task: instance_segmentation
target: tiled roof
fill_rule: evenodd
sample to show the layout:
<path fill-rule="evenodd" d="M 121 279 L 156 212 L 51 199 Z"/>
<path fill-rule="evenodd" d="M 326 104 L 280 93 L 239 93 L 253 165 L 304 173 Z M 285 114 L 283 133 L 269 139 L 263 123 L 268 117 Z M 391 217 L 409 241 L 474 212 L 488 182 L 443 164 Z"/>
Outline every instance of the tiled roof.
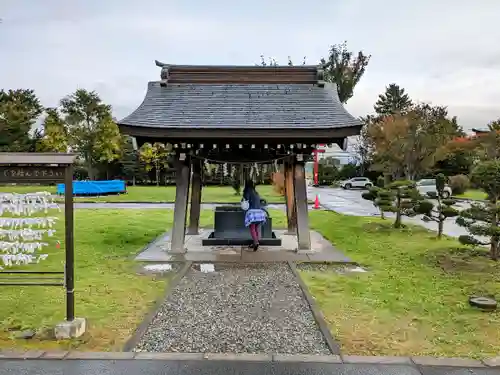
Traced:
<path fill-rule="evenodd" d="M 361 126 L 360 122 L 348 113 L 341 104 L 334 84 L 318 82 L 316 68 L 280 67 L 279 69 L 252 67 L 242 68 L 238 70 L 234 68 L 220 67 L 207 73 L 200 71 L 211 67 L 198 67 L 197 71 L 186 72 L 189 67 L 177 67 L 177 70 L 170 66 L 162 70 L 163 81 L 149 82 L 145 100 L 134 112 L 119 122 L 119 124 L 137 127 L 164 128 L 202 128 L 209 129 L 254 128 L 339 128 Z"/>

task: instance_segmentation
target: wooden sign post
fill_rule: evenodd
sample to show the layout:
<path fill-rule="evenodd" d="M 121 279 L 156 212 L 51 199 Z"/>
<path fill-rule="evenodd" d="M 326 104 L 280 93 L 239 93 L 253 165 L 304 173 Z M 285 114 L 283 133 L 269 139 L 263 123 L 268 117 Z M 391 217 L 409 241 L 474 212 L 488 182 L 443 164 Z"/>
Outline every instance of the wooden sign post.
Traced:
<path fill-rule="evenodd" d="M 65 267 L 64 272 L 22 271 L 0 271 L 0 286 L 64 286 L 66 291 L 66 321 L 57 325 L 55 329 L 56 338 L 61 339 L 81 336 L 85 331 L 85 319 L 75 317 L 74 280 L 74 218 L 73 195 L 73 164 L 77 155 L 61 153 L 0 153 L 0 183 L 34 184 L 65 183 L 65 201 L 64 205 L 65 225 Z M 32 282 L 33 278 L 27 280 L 26 275 L 41 275 L 38 282 Z M 62 282 L 54 282 L 54 275 L 64 276 Z M 50 275 L 50 282 L 44 279 L 43 275 Z M 3 280 L 9 281 L 2 281 L 2 274 L 11 275 Z M 13 281 L 13 274 L 17 280 Z"/>

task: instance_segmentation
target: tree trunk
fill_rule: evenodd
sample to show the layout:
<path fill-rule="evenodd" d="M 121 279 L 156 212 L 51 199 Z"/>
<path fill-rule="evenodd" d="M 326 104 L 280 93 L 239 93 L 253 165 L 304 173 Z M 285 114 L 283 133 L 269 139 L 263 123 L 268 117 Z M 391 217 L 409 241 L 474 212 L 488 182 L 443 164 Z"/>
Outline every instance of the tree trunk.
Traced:
<path fill-rule="evenodd" d="M 498 259 L 499 245 L 499 239 L 497 238 L 493 238 L 495 239 L 492 239 L 490 247 L 490 258 L 495 261 L 499 260 Z"/>
<path fill-rule="evenodd" d="M 137 185 L 136 184 L 136 178 L 134 175 L 132 179 L 133 186 Z"/>
<path fill-rule="evenodd" d="M 496 236 L 492 236 L 491 240 L 490 251 L 490 256 L 492 260 L 497 261 L 498 259 L 499 247 L 500 237 Z M 499 218 L 497 213 L 495 210 L 495 212 L 492 219 L 492 225 L 496 227 L 500 226 L 499 225 Z M 495 199 L 493 203 L 493 207 L 496 208 L 497 206 L 497 200 Z"/>
<path fill-rule="evenodd" d="M 438 205 L 437 203 L 438 211 L 438 233 L 437 238 L 440 239 L 442 238 L 443 231 L 444 227 L 444 223 L 445 219 L 446 219 L 442 213 L 443 208 L 441 200 L 440 193 L 438 193 L 437 199 Z"/>
<path fill-rule="evenodd" d="M 92 161 L 90 160 L 92 159 L 88 158 L 86 160 L 88 176 L 89 180 L 92 180 L 92 182 L 95 178 Z"/>
<path fill-rule="evenodd" d="M 156 184 L 158 187 L 160 183 L 159 179 L 160 175 L 160 171 L 159 168 L 156 167 L 155 170 L 156 180 Z"/>
<path fill-rule="evenodd" d="M 394 228 L 400 228 L 402 223 L 401 206 L 401 197 L 399 191 L 397 194 L 397 200 L 396 205 L 397 209 L 396 214 L 396 219 L 394 224 Z"/>
<path fill-rule="evenodd" d="M 439 239 L 443 238 L 442 237 L 444 226 L 444 219 L 442 218 L 440 218 L 438 222 L 438 233 L 437 238 Z"/>

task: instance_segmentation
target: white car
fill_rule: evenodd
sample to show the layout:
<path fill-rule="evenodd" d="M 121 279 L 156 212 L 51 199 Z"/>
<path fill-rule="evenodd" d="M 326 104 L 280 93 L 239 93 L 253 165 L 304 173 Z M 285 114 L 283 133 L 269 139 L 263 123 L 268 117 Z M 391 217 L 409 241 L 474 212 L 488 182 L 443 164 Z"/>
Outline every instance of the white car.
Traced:
<path fill-rule="evenodd" d="M 427 196 L 428 196 L 429 192 L 432 196 L 437 194 L 436 181 L 435 179 L 423 179 L 418 181 L 417 180 L 416 187 L 420 194 Z M 447 185 L 445 185 L 443 194 L 443 198 L 449 198 L 452 194 L 452 189 Z"/>
<path fill-rule="evenodd" d="M 356 177 L 348 180 L 342 181 L 340 184 L 341 187 L 345 189 L 358 188 L 365 188 L 367 189 L 373 187 L 373 183 L 368 178 L 362 177 Z"/>

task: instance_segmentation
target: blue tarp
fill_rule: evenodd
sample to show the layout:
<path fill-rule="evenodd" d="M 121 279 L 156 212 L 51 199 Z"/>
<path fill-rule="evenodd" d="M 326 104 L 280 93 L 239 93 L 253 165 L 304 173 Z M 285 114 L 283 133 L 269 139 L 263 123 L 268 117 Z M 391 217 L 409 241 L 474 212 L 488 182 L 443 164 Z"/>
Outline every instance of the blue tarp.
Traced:
<path fill-rule="evenodd" d="M 73 195 L 77 196 L 84 195 L 99 195 L 112 194 L 125 193 L 126 191 L 125 181 L 119 180 L 109 180 L 107 181 L 73 181 Z M 57 184 L 57 194 L 64 195 L 65 184 Z"/>

